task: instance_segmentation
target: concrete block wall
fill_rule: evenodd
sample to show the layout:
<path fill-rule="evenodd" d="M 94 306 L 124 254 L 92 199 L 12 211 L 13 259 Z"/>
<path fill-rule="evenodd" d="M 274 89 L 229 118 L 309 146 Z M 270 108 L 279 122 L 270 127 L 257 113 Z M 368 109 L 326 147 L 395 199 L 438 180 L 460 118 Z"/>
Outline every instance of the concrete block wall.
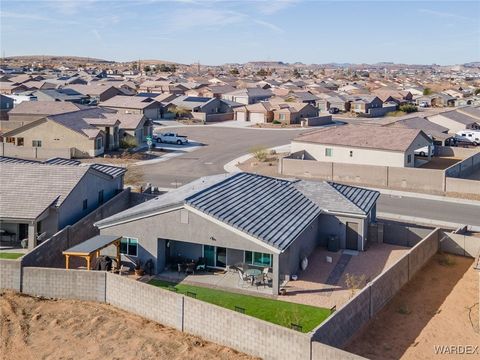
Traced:
<path fill-rule="evenodd" d="M 476 194 L 480 194 L 480 181 L 476 180 L 465 179 L 450 177 L 446 177 L 445 191 L 448 193 L 461 193 Z"/>
<path fill-rule="evenodd" d="M 370 314 L 376 314 L 390 300 L 391 300 L 400 289 L 404 285 L 409 281 L 409 262 L 408 255 L 400 259 L 387 270 L 372 281 L 371 285 L 370 300 Z"/>
<path fill-rule="evenodd" d="M 431 232 L 421 241 L 387 270 L 378 276 L 358 293 L 348 302 L 323 323 L 313 331 L 312 340 L 331 346 L 342 348 L 352 337 L 355 333 L 368 323 L 371 318 L 375 316 L 395 295 L 415 274 L 420 269 L 425 265 L 438 250 L 440 229 L 436 229 Z"/>
<path fill-rule="evenodd" d="M 382 220 L 378 221 L 383 225 L 383 242 L 389 244 L 402 246 L 409 247 L 413 247 L 428 235 L 432 231 L 432 227 L 420 226 L 414 226 L 410 224 L 401 223 L 392 221 Z"/>
<path fill-rule="evenodd" d="M 206 339 L 264 359 L 280 359 L 301 360 L 310 358 L 310 335 L 298 332 L 226 309 L 191 298 L 184 297 L 184 331 L 200 336 Z"/>
<path fill-rule="evenodd" d="M 10 289 L 18 291 L 22 290 L 21 289 L 21 262 L 18 260 L 12 260 L 0 259 L 0 289 Z"/>
<path fill-rule="evenodd" d="M 23 267 L 22 292 L 30 295 L 54 298 L 63 298 L 105 302 L 105 290 L 106 276 L 105 272 L 76 270 L 71 270 L 31 267 Z"/>
<path fill-rule="evenodd" d="M 468 236 L 468 235 L 443 232 L 440 236 L 440 247 L 441 251 L 453 254 L 462 256 L 466 256 L 476 258 L 480 252 L 480 237 Z"/>
<path fill-rule="evenodd" d="M 146 284 L 113 274 L 107 272 L 106 298 L 106 302 L 117 307 L 144 317 L 151 320 L 170 326 L 181 331 L 183 330 L 183 296 L 167 290 L 164 290 L 154 286 Z"/>
<path fill-rule="evenodd" d="M 341 347 L 362 327 L 368 322 L 371 316 L 370 311 L 371 290 L 370 286 L 366 286 L 347 303 L 333 314 L 327 320 L 314 330 L 312 337 L 312 340 L 335 347 Z"/>
<path fill-rule="evenodd" d="M 341 350 L 340 349 L 325 345 L 318 342 L 312 342 L 311 347 L 311 359 L 314 360 L 327 360 L 325 359 L 332 360 L 365 360 L 367 359 L 358 355 Z"/>

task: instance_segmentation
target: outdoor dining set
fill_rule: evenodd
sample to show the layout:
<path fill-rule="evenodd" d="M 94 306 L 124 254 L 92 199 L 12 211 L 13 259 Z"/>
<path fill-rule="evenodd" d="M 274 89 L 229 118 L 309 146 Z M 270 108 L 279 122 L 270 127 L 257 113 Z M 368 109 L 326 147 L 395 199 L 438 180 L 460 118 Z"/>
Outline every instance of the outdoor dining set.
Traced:
<path fill-rule="evenodd" d="M 254 267 L 250 267 L 246 264 L 242 264 L 241 266 L 235 266 L 231 268 L 233 270 L 237 272 L 239 279 L 239 284 L 242 288 L 244 285 L 255 286 L 269 286 L 272 280 L 269 275 L 270 267 L 265 267 L 261 270 Z"/>

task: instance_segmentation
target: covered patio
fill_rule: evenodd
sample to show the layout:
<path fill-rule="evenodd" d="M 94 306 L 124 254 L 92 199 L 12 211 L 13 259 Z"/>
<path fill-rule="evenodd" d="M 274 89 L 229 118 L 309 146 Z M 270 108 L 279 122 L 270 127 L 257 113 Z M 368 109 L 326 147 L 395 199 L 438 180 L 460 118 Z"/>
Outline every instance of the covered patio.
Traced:
<path fill-rule="evenodd" d="M 116 246 L 116 260 L 118 265 L 121 264 L 120 244 L 122 237 L 109 235 L 97 235 L 77 245 L 62 252 L 65 257 L 65 263 L 66 269 L 70 269 L 70 257 L 78 257 L 82 258 L 86 260 L 86 269 L 91 270 L 92 259 L 100 257 L 100 251 L 112 245 Z"/>

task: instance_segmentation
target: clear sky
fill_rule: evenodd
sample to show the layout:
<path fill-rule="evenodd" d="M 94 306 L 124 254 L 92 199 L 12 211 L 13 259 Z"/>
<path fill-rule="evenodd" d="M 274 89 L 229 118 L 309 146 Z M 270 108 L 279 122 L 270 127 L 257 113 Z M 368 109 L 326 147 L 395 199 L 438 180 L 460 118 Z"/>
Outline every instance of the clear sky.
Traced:
<path fill-rule="evenodd" d="M 157 59 L 188 63 L 216 64 L 262 60 L 311 63 L 345 62 L 356 63 L 374 63 L 384 61 L 421 64 L 454 64 L 480 60 L 480 1 L 364 1 L 272 0 L 268 1 L 186 0 L 171 1 L 157 0 L 0 0 L 1 44 L 2 55 L 76 55 L 123 61 L 139 59 Z"/>

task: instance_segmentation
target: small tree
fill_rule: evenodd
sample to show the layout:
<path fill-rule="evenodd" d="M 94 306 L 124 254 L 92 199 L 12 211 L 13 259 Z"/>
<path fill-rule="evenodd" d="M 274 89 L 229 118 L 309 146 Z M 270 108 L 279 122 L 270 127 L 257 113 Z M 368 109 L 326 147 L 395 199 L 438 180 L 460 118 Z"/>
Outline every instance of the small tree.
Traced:
<path fill-rule="evenodd" d="M 229 70 L 229 73 L 232 75 L 239 75 L 239 70 L 237 68 L 233 68 Z"/>
<path fill-rule="evenodd" d="M 143 69 L 145 73 L 146 72 L 147 73 L 151 71 L 151 67 L 149 65 L 145 65 Z"/>
<path fill-rule="evenodd" d="M 266 76 L 268 75 L 268 71 L 264 69 L 260 69 L 257 73 L 258 76 Z"/>
<path fill-rule="evenodd" d="M 362 288 L 366 281 L 366 275 L 364 274 L 358 276 L 354 274 L 346 273 L 345 276 L 345 283 L 347 287 L 350 291 L 351 293 L 351 297 L 353 297 L 354 296 L 356 291 Z"/>
<path fill-rule="evenodd" d="M 480 93 L 480 88 L 476 88 L 478 89 L 475 89 L 474 93 L 475 95 L 479 95 Z"/>
<path fill-rule="evenodd" d="M 431 89 L 427 87 L 427 89 L 426 87 L 423 91 L 423 95 L 430 95 L 432 94 L 432 90 Z"/>
<path fill-rule="evenodd" d="M 251 149 L 251 153 L 257 161 L 264 162 L 266 161 L 268 157 L 268 153 L 266 148 L 262 146 L 257 146 Z"/>
<path fill-rule="evenodd" d="M 171 112 L 176 115 L 174 116 L 176 117 L 185 117 L 189 115 L 190 114 L 190 110 L 186 108 L 179 106 L 173 106 L 169 108 L 169 112 Z"/>
<path fill-rule="evenodd" d="M 301 77 L 301 73 L 298 71 L 299 70 L 295 68 L 293 72 L 293 76 L 296 78 L 300 78 Z"/>
<path fill-rule="evenodd" d="M 404 104 L 399 106 L 399 110 L 403 112 L 410 113 L 417 112 L 418 110 L 416 106 L 412 104 Z"/>

